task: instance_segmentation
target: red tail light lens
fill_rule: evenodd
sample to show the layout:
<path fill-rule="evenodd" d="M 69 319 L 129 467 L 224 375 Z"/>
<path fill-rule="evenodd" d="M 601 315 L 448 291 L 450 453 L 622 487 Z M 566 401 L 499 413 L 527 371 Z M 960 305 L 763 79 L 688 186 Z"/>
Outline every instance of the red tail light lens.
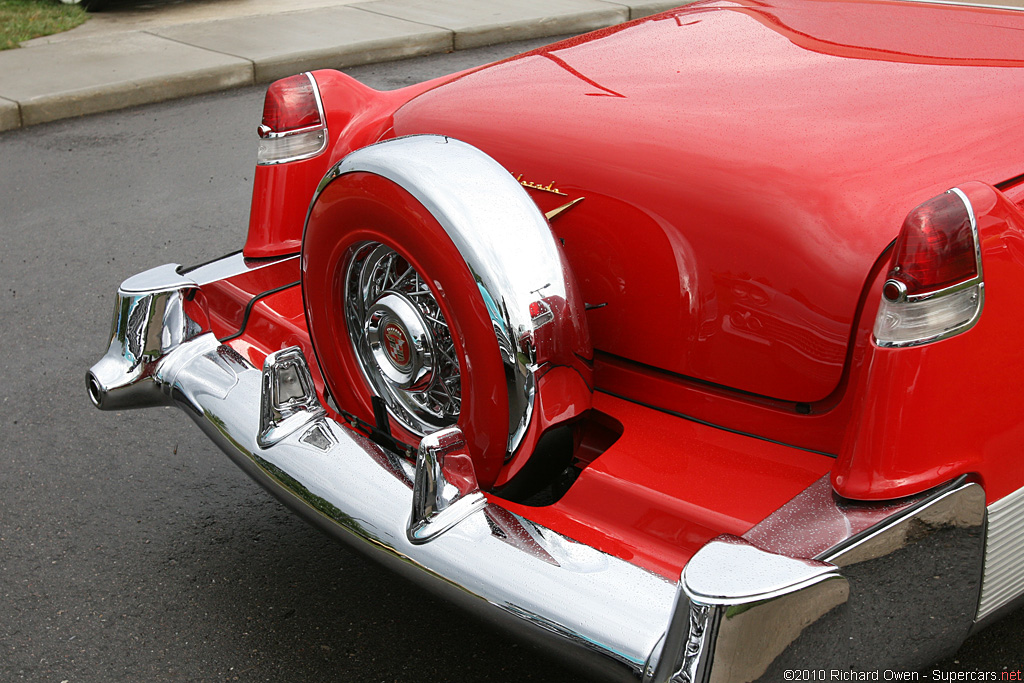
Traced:
<path fill-rule="evenodd" d="M 308 74 L 304 73 L 276 81 L 269 87 L 265 99 L 262 123 L 270 132 L 281 133 L 322 126 L 323 122 L 314 83 Z"/>
<path fill-rule="evenodd" d="M 918 206 L 907 216 L 896 242 L 892 266 L 882 290 L 882 298 L 874 328 L 875 343 L 884 347 L 905 347 L 937 342 L 968 330 L 979 320 L 984 300 L 984 286 L 975 216 L 967 195 L 957 187 Z"/>
<path fill-rule="evenodd" d="M 907 296 L 929 293 L 976 278 L 978 274 L 975 240 L 971 214 L 961 197 L 953 192 L 947 192 L 924 203 L 912 210 L 905 220 L 895 246 L 894 264 L 889 274 L 891 286 L 887 286 L 886 297 L 894 301 L 898 294 L 898 283 L 902 283 Z"/>
<path fill-rule="evenodd" d="M 550 306 L 545 301 L 532 301 L 529 306 L 529 310 L 534 330 L 539 328 L 554 320 L 554 314 Z"/>
<path fill-rule="evenodd" d="M 318 87 L 312 74 L 308 72 L 276 81 L 268 89 L 265 99 L 262 124 L 258 129 L 260 141 L 257 151 L 257 165 L 284 164 L 311 158 L 323 152 L 327 145 L 327 129 Z"/>

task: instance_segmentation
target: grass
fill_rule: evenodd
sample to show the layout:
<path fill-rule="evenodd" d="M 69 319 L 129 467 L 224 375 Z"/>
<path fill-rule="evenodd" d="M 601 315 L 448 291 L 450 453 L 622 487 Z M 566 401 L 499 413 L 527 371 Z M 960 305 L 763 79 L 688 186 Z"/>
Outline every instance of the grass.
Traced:
<path fill-rule="evenodd" d="M 80 6 L 61 4 L 59 0 L 0 0 L 0 51 L 18 47 L 20 42 L 33 38 L 66 31 L 83 23 L 89 16 Z"/>

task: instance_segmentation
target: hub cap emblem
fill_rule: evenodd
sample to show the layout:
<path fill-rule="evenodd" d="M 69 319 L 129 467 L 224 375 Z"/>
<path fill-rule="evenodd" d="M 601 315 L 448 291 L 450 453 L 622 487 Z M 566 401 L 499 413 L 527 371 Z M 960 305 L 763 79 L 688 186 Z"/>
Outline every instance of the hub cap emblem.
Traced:
<path fill-rule="evenodd" d="M 397 367 L 404 368 L 408 366 L 410 361 L 410 350 L 407 336 L 404 330 L 397 324 L 393 322 L 388 322 L 384 328 L 384 335 L 386 342 L 386 351 L 389 358 Z"/>

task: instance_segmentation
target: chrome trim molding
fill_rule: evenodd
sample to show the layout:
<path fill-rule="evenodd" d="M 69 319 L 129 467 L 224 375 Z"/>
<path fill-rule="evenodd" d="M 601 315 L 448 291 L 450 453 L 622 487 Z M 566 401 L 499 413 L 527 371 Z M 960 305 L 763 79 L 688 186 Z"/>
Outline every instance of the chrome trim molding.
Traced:
<path fill-rule="evenodd" d="M 891 303 L 898 303 L 906 300 L 907 296 L 907 287 L 903 282 L 893 279 L 888 279 L 883 286 L 883 297 Z M 891 297 L 886 294 L 886 289 L 891 287 L 897 289 L 897 294 L 895 297 Z"/>
<path fill-rule="evenodd" d="M 194 268 L 183 275 L 188 280 L 196 286 L 201 286 L 238 275 L 299 258 L 298 254 L 278 258 L 246 259 L 242 253 L 238 252 Z M 176 270 L 181 271 L 180 267 Z"/>
<path fill-rule="evenodd" d="M 1008 604 L 1024 593 L 1024 487 L 989 505 L 984 573 L 980 602 L 978 607 L 977 620 L 981 620 Z"/>
<path fill-rule="evenodd" d="M 926 4 L 933 4 L 948 5 L 975 8 L 979 8 L 1003 10 L 1024 11 L 1024 7 L 1007 4 L 987 4 L 968 2 L 953 0 L 907 0 L 911 2 L 918 2 Z"/>
<path fill-rule="evenodd" d="M 536 376 L 548 359 L 546 351 L 563 352 L 573 346 L 560 337 L 583 330 L 589 352 L 583 306 L 567 264 L 545 219 L 519 182 L 497 162 L 473 146 L 445 136 L 419 135 L 386 140 L 352 152 L 325 175 L 310 204 L 310 211 L 329 184 L 342 175 L 358 172 L 374 173 L 397 184 L 418 200 L 440 223 L 478 281 L 482 299 L 490 316 L 507 375 L 510 413 L 507 453 L 515 453 L 529 427 L 535 403 Z M 546 305 L 547 301 L 563 302 L 554 332 L 536 336 L 530 304 Z"/>
<path fill-rule="evenodd" d="M 279 139 L 295 135 L 314 132 L 319 132 L 323 130 L 322 126 L 313 125 L 298 129 L 281 132 L 275 132 L 268 126 L 262 124 L 257 127 L 257 134 L 262 139 Z"/>

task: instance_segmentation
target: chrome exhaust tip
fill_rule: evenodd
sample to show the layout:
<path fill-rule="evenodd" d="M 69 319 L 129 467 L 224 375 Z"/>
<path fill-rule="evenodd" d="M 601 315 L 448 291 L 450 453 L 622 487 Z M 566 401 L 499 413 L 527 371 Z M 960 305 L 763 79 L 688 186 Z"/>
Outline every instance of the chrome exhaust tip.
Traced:
<path fill-rule="evenodd" d="M 184 312 L 183 302 L 188 292 L 196 287 L 195 282 L 177 273 L 177 264 L 168 264 L 150 270 L 128 279 L 119 288 L 115 303 L 108 353 L 86 373 L 86 389 L 92 404 L 100 410 L 139 408 L 170 404 L 169 394 L 162 389 L 160 375 L 164 359 L 183 343 L 200 335 L 204 330 Z"/>
<path fill-rule="evenodd" d="M 131 363 L 115 348 L 90 368 L 85 377 L 86 388 L 90 401 L 96 408 L 106 411 L 169 405 L 171 401 L 155 375 L 158 371 L 158 365 L 154 363 Z"/>
<path fill-rule="evenodd" d="M 90 399 L 95 408 L 104 409 L 103 402 L 106 392 L 93 372 L 89 371 L 85 376 L 87 392 Z"/>

